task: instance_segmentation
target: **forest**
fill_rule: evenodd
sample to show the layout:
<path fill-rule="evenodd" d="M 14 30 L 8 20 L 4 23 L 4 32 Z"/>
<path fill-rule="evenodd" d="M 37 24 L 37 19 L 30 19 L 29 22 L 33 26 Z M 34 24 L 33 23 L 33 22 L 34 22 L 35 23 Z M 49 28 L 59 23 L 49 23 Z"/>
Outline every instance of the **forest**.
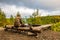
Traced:
<path fill-rule="evenodd" d="M 51 16 L 47 15 L 49 16 L 40 16 L 38 12 L 38 10 L 32 14 L 29 18 L 22 18 L 22 21 L 25 25 L 25 23 L 30 24 L 37 24 L 41 25 L 48 24 L 53 24 L 51 28 L 51 30 L 60 32 L 60 15 L 55 15 Z M 3 12 L 0 8 L 0 27 L 4 27 L 6 25 L 14 25 L 14 20 L 15 19 L 12 14 L 10 17 L 11 18 L 6 18 L 6 16 L 4 12 L 4 10 Z M 17 13 L 18 15 L 22 15 L 18 12 Z M 24 19 L 24 20 L 23 21 L 23 19 Z"/>

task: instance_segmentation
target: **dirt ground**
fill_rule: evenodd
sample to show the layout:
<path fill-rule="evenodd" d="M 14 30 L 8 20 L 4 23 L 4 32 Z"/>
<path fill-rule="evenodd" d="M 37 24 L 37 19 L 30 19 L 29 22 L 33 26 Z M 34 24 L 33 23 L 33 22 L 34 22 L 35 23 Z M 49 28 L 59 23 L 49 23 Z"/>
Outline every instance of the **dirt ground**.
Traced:
<path fill-rule="evenodd" d="M 43 31 L 43 32 L 38 34 L 38 38 L 37 38 L 33 36 L 28 36 L 24 34 L 14 33 L 15 32 L 1 30 L 1 27 L 0 29 L 0 40 L 60 40 L 60 32 L 56 32 L 49 30 Z M 2 27 L 2 29 L 3 29 L 3 28 Z"/>

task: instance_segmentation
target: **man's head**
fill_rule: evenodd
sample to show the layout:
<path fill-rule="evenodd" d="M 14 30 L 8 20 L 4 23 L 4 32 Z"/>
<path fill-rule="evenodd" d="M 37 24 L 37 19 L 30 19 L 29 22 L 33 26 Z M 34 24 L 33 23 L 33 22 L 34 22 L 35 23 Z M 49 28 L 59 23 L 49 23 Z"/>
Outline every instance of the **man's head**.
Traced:
<path fill-rule="evenodd" d="M 21 19 L 21 16 L 19 12 L 17 12 L 16 19 Z"/>

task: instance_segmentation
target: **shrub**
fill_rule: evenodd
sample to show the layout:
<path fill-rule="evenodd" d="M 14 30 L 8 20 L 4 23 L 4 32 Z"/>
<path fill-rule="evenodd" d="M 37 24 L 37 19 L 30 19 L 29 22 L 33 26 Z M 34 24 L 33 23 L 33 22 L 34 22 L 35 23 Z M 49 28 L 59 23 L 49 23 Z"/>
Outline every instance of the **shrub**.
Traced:
<path fill-rule="evenodd" d="M 53 24 L 51 28 L 51 30 L 60 32 L 60 22 Z"/>

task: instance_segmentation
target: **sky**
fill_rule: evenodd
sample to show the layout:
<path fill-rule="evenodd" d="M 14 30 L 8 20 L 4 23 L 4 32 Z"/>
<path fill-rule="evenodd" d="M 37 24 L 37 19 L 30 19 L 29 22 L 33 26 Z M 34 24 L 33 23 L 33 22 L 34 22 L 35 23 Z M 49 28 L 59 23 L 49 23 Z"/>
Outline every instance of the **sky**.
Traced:
<path fill-rule="evenodd" d="M 39 15 L 43 16 L 52 15 L 60 15 L 60 0 L 0 0 L 0 8 L 5 12 L 6 16 L 6 17 L 10 17 L 10 15 L 13 15 L 15 17 L 17 12 L 19 11 L 22 17 L 26 17 L 24 16 L 30 17 L 28 16 L 33 15 L 31 14 L 37 10 L 35 9 L 39 9 Z"/>

